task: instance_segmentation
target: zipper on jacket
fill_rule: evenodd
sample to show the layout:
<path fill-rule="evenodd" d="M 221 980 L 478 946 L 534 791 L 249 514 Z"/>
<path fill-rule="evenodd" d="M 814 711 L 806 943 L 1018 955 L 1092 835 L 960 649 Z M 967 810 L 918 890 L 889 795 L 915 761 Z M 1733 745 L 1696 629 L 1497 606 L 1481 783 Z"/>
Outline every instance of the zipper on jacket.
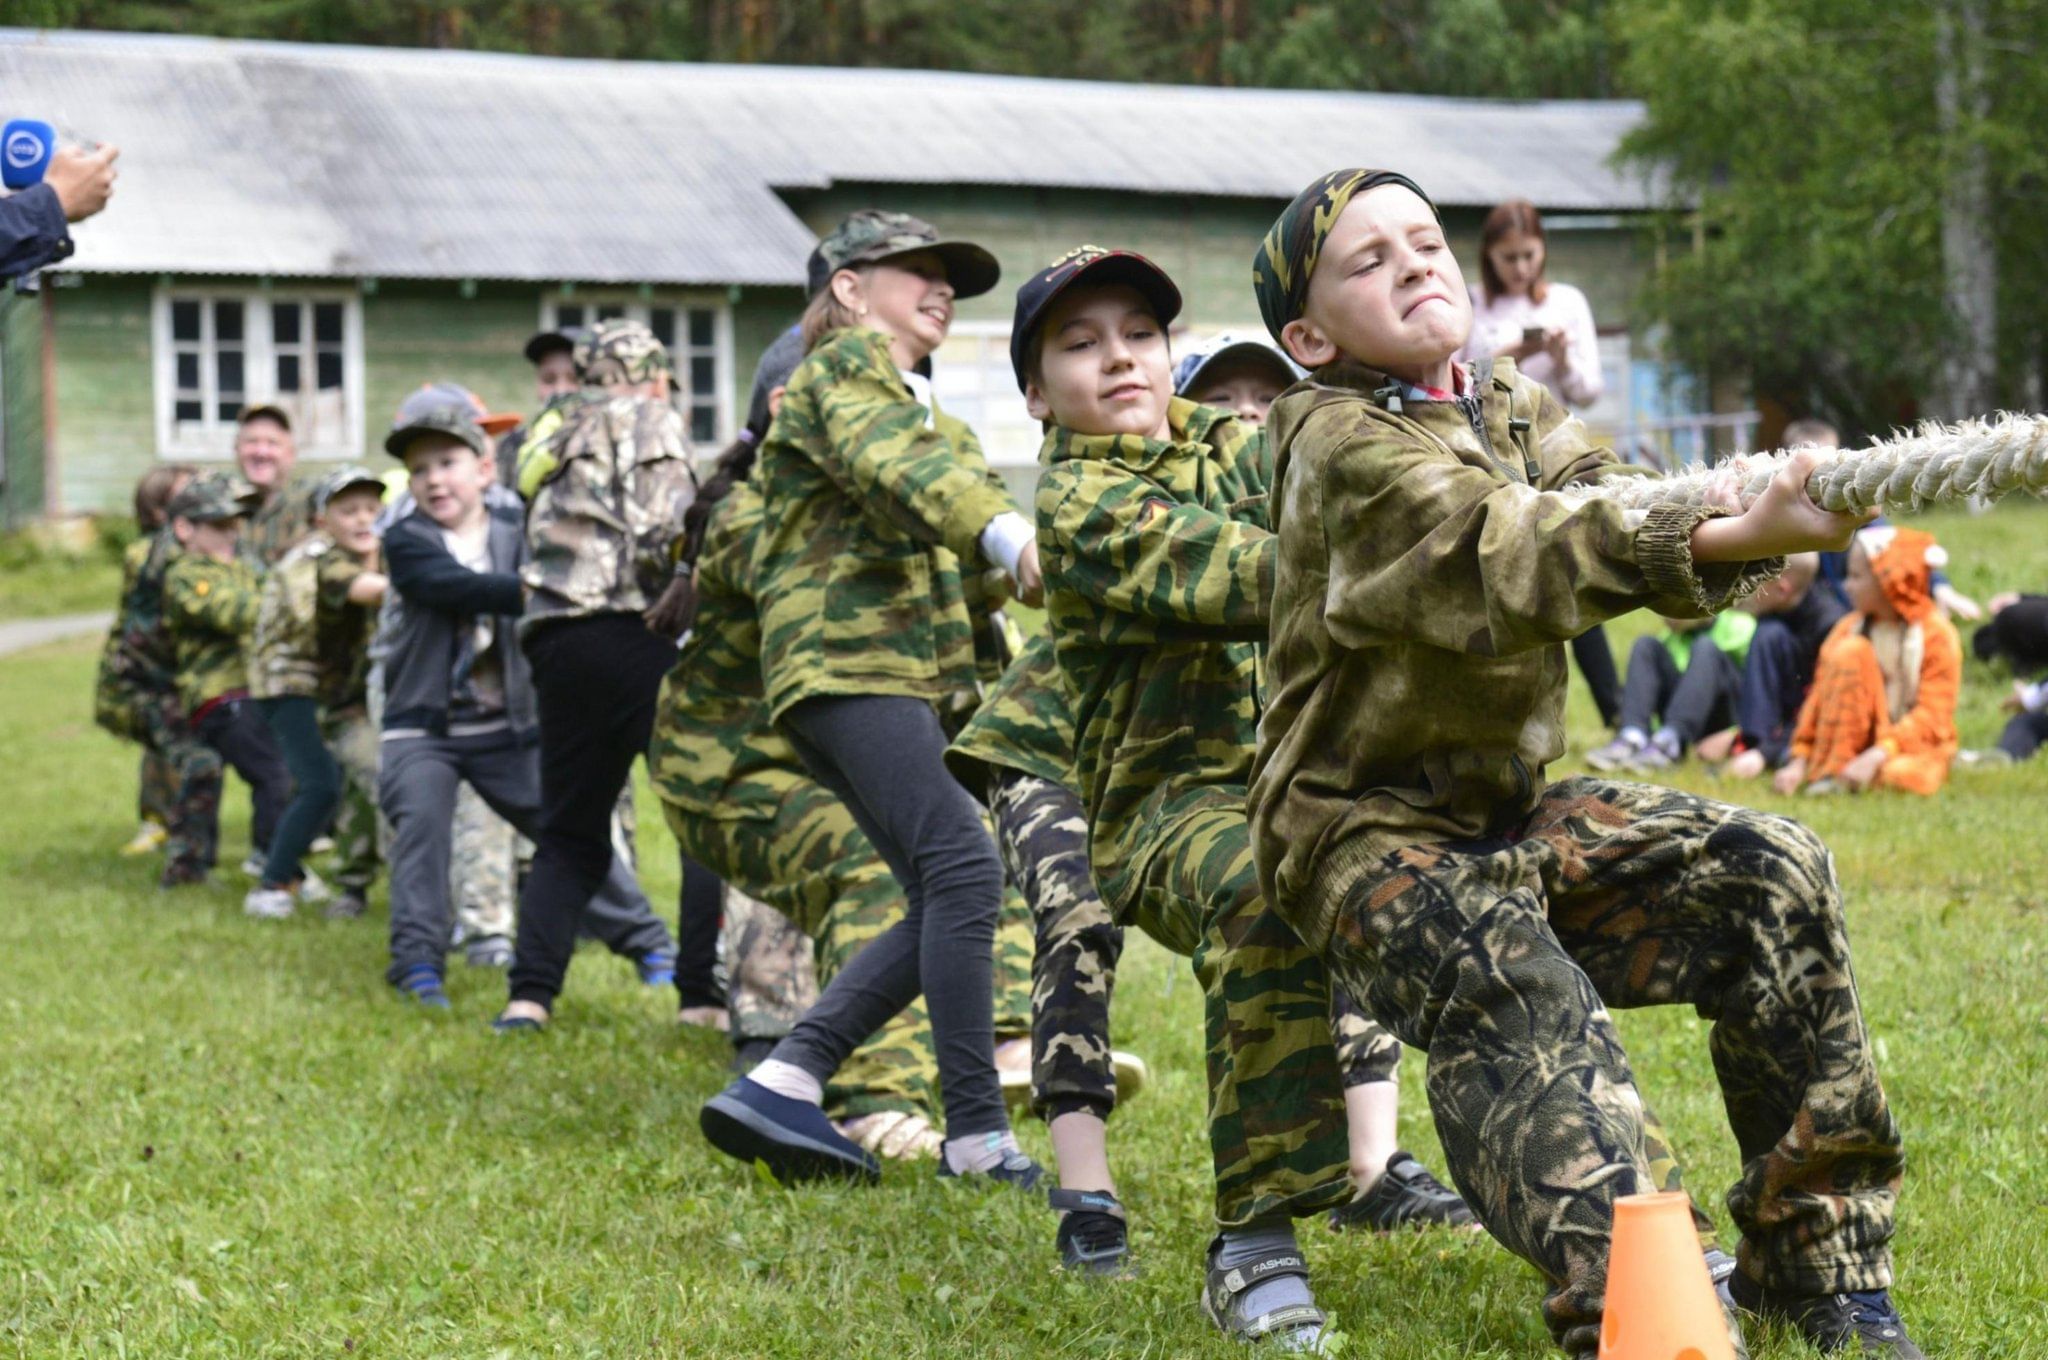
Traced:
<path fill-rule="evenodd" d="M 1510 435 L 1522 456 L 1525 476 L 1530 486 L 1534 487 L 1540 479 L 1541 469 L 1531 450 L 1529 440 L 1533 425 L 1529 420 L 1515 417 L 1511 415 L 1508 424 Z"/>

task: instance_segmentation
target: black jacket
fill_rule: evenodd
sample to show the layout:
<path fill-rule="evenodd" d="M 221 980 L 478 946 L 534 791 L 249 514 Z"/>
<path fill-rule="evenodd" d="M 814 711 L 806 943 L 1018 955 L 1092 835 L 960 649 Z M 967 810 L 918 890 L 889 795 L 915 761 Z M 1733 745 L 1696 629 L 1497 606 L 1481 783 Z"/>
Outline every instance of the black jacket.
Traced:
<path fill-rule="evenodd" d="M 46 184 L 39 184 L 0 200 L 0 281 L 61 261 L 73 252 L 73 244 L 56 191 Z"/>
<path fill-rule="evenodd" d="M 472 572 L 452 555 L 438 525 L 417 508 L 384 531 L 383 553 L 393 589 L 381 622 L 377 648 L 383 664 L 384 729 L 423 729 L 438 735 L 446 733 L 451 711 L 464 708 L 474 662 L 475 621 L 480 614 L 495 615 L 495 645 L 501 659 L 507 719 L 522 733 L 535 728 L 535 712 L 529 667 L 515 637 L 516 621 L 525 606 L 518 572 L 526 552 L 523 519 L 515 498 L 488 497 L 490 571 Z"/>

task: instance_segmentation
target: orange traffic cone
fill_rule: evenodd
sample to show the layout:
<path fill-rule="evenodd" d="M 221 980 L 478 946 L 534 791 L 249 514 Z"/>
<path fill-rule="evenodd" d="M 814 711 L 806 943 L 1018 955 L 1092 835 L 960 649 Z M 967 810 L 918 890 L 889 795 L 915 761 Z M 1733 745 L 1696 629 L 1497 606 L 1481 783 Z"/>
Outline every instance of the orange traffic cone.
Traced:
<path fill-rule="evenodd" d="M 1691 1215 L 1689 1197 L 1681 1191 L 1624 1196 L 1616 1201 L 1598 1360 L 1735 1360 L 1725 1316 L 1709 1277 Z"/>

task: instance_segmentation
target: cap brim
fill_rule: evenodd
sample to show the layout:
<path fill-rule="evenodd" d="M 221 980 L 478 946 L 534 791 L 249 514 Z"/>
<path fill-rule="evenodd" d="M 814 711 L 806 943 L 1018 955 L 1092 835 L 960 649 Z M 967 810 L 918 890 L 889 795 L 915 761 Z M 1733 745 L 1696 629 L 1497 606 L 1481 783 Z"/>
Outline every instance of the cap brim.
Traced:
<path fill-rule="evenodd" d="M 995 288 L 1001 277 L 1001 265 L 987 249 L 969 242 L 943 241 L 891 252 L 874 258 L 870 263 L 882 263 L 912 255 L 929 253 L 940 257 L 956 299 L 967 299 L 986 294 Z"/>
<path fill-rule="evenodd" d="M 515 428 L 523 421 L 523 417 L 517 414 L 507 413 L 491 413 L 477 417 L 477 424 L 486 434 L 495 437 L 501 436 Z"/>
<path fill-rule="evenodd" d="M 469 447 L 481 457 L 487 453 L 487 448 L 466 439 L 459 433 L 439 424 L 415 423 L 396 428 L 385 438 L 384 447 L 388 455 L 403 461 L 405 448 L 415 438 L 429 434 L 440 435 L 455 439 Z"/>
<path fill-rule="evenodd" d="M 1026 386 L 1024 357 L 1037 340 L 1045 315 L 1059 298 L 1085 280 L 1096 286 L 1120 283 L 1130 286 L 1144 298 L 1162 327 L 1167 326 L 1179 315 L 1184 301 L 1178 288 L 1158 266 L 1142 256 L 1126 251 L 1110 251 L 1072 271 L 1040 299 L 1018 335 L 1013 336 L 1012 361 L 1020 391 Z"/>
<path fill-rule="evenodd" d="M 360 488 L 373 489 L 381 500 L 386 490 L 385 482 L 376 477 L 366 475 L 354 478 L 328 491 L 322 500 L 320 507 L 323 511 L 336 498 L 350 491 Z"/>
<path fill-rule="evenodd" d="M 1179 387 L 1182 395 L 1189 395 L 1213 368 L 1227 360 L 1248 356 L 1259 358 L 1281 375 L 1284 384 L 1290 385 L 1299 379 L 1298 371 L 1265 343 L 1247 340 L 1227 346 L 1204 358 L 1200 364 Z"/>

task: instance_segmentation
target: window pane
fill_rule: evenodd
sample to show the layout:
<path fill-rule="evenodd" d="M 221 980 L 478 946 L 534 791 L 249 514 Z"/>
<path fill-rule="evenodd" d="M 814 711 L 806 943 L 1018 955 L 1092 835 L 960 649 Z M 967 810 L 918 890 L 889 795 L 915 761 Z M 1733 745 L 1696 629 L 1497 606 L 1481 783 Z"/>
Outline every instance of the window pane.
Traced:
<path fill-rule="evenodd" d="M 223 301 L 214 302 L 215 339 L 224 342 L 239 342 L 243 337 L 243 304 L 238 301 Z"/>
<path fill-rule="evenodd" d="M 716 388 L 716 363 L 714 357 L 698 355 L 691 358 L 689 367 L 691 390 L 694 396 L 703 397 L 714 393 Z"/>
<path fill-rule="evenodd" d="M 198 389 L 201 384 L 200 356 L 197 351 L 181 350 L 176 353 L 176 384 L 179 389 L 189 391 Z"/>
<path fill-rule="evenodd" d="M 690 437 L 693 442 L 701 445 L 715 442 L 717 435 L 717 424 L 715 408 L 707 405 L 696 405 L 691 408 Z"/>
<path fill-rule="evenodd" d="M 584 308 L 579 304 L 558 304 L 556 308 L 556 329 L 563 330 L 581 327 L 584 323 Z"/>
<path fill-rule="evenodd" d="M 314 304 L 314 337 L 320 344 L 340 344 L 343 338 L 343 305 L 338 303 L 329 302 Z"/>
<path fill-rule="evenodd" d="M 181 399 L 175 403 L 175 420 L 182 422 L 199 422 L 203 416 L 203 402 L 195 399 Z"/>
<path fill-rule="evenodd" d="M 243 353 L 238 349 L 220 349 L 216 356 L 217 390 L 223 402 L 232 396 L 238 401 L 244 388 L 243 371 Z"/>
<path fill-rule="evenodd" d="M 197 342 L 200 338 L 200 307 L 198 301 L 182 300 L 171 303 L 172 333 L 175 340 Z"/>
<path fill-rule="evenodd" d="M 217 419 L 222 423 L 231 424 L 236 420 L 240 412 L 241 405 L 240 401 L 227 401 L 223 400 L 217 404 Z"/>
<path fill-rule="evenodd" d="M 272 317 L 273 339 L 280 344 L 298 344 L 301 337 L 301 306 L 296 303 L 275 303 L 272 307 Z"/>
<path fill-rule="evenodd" d="M 338 352 L 323 350 L 317 355 L 317 386 L 321 389 L 339 389 L 343 384 L 343 368 L 342 357 Z"/>
<path fill-rule="evenodd" d="M 689 342 L 694 348 L 712 348 L 715 343 L 714 313 L 706 310 L 692 309 L 688 314 Z"/>
<path fill-rule="evenodd" d="M 649 326 L 657 338 L 667 347 L 673 350 L 675 343 L 675 310 L 667 307 L 654 307 L 649 312 Z"/>
<path fill-rule="evenodd" d="M 279 353 L 277 357 L 277 385 L 281 393 L 288 394 L 296 393 L 301 387 L 301 360 L 297 354 Z"/>
<path fill-rule="evenodd" d="M 595 318 L 599 321 L 622 318 L 625 314 L 625 308 L 623 304 L 605 304 L 598 306 Z"/>

